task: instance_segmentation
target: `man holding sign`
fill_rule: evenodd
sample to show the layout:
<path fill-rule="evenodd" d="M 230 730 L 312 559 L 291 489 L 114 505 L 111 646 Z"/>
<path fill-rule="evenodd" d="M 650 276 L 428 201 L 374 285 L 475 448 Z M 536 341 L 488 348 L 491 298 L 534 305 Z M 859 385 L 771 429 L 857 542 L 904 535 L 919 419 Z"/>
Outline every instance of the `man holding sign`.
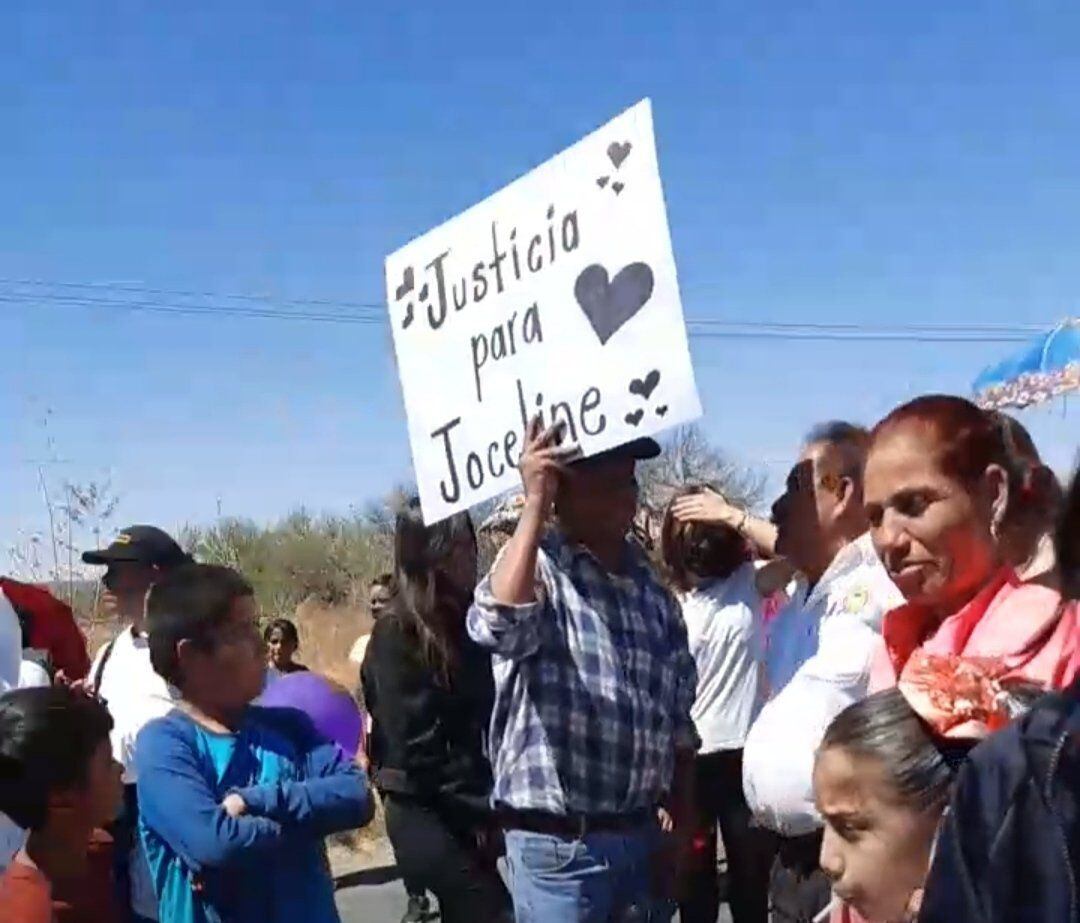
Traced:
<path fill-rule="evenodd" d="M 690 715 L 697 677 L 678 604 L 658 579 L 643 552 L 627 538 L 637 504 L 636 461 L 657 456 L 660 447 L 651 439 L 637 439 L 588 458 L 562 444 L 563 426 L 542 430 L 534 419 L 520 463 L 526 501 L 517 528 L 488 577 L 481 582 L 468 618 L 469 635 L 492 652 L 496 689 L 490 744 L 495 780 L 493 799 L 505 822 L 511 890 L 519 923 L 571 923 L 647 917 L 652 896 L 651 866 L 657 843 L 656 810 L 668 805 L 680 830 L 685 792 L 682 781 L 699 743 Z M 545 523 L 554 511 L 559 525 L 545 535 Z"/>

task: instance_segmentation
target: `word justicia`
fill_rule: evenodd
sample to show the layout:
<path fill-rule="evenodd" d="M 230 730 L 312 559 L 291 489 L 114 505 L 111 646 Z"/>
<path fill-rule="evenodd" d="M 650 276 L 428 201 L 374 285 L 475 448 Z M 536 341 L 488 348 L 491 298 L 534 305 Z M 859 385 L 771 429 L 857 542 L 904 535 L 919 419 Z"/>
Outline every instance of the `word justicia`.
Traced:
<path fill-rule="evenodd" d="M 426 305 L 428 323 L 433 330 L 441 327 L 452 309 L 460 312 L 470 303 L 479 304 L 491 293 L 502 294 L 513 284 L 530 275 L 535 275 L 556 262 L 561 253 L 570 253 L 580 245 L 580 232 L 577 210 L 568 211 L 557 219 L 555 205 L 550 205 L 546 212 L 546 224 L 530 235 L 520 233 L 514 226 L 506 237 L 501 238 L 498 223 L 493 221 L 490 228 L 491 255 L 476 262 L 470 271 L 459 276 L 450 266 L 451 249 L 446 249 L 425 265 L 433 292 Z"/>

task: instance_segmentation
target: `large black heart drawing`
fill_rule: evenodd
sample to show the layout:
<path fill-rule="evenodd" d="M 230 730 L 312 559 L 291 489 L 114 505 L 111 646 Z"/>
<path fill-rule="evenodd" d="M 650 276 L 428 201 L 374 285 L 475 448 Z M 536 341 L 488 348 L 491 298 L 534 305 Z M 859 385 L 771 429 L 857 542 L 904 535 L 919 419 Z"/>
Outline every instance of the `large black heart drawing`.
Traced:
<path fill-rule="evenodd" d="M 660 372 L 654 369 L 647 374 L 644 379 L 633 379 L 629 384 L 629 391 L 632 395 L 636 395 L 648 400 L 660 381 Z"/>
<path fill-rule="evenodd" d="M 612 142 L 607 149 L 607 155 L 617 170 L 629 155 L 632 147 L 630 142 Z"/>
<path fill-rule="evenodd" d="M 603 346 L 626 322 L 637 314 L 650 298 L 654 287 L 654 277 L 651 269 L 647 264 L 638 262 L 627 265 L 610 280 L 606 269 L 598 264 L 589 265 L 579 274 L 574 287 L 574 295 Z"/>

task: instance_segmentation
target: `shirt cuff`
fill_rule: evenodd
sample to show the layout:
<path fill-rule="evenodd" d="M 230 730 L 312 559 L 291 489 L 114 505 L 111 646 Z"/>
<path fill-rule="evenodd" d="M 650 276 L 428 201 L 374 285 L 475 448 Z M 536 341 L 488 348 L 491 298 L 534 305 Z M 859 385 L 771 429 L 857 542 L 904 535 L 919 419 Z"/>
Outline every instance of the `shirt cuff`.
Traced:
<path fill-rule="evenodd" d="M 539 580 L 535 581 L 535 592 L 536 598 L 532 601 L 520 604 L 510 604 L 501 602 L 494 596 L 491 585 L 491 577 L 488 573 L 476 588 L 474 598 L 474 605 L 483 610 L 493 612 L 510 618 L 519 617 L 533 613 L 541 605 L 543 586 Z"/>

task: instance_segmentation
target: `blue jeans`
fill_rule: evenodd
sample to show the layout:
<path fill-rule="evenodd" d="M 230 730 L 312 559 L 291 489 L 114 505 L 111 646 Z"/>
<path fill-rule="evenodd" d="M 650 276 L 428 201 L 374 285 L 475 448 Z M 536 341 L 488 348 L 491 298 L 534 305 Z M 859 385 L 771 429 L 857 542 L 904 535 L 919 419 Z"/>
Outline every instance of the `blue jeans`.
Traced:
<path fill-rule="evenodd" d="M 657 832 L 649 825 L 640 830 L 621 833 L 593 832 L 578 840 L 519 830 L 509 830 L 506 834 L 506 855 L 516 923 L 589 923 L 670 921 L 673 909 L 652 895 L 652 861 L 657 843 Z"/>

